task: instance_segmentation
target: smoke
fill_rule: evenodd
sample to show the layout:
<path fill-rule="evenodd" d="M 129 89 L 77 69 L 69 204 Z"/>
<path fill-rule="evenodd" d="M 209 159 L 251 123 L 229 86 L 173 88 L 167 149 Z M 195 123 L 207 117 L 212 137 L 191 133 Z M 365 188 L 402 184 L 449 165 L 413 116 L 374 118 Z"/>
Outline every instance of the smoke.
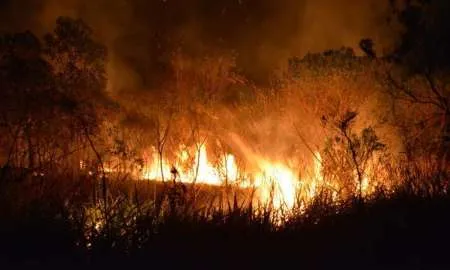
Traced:
<path fill-rule="evenodd" d="M 386 27 L 385 19 L 388 11 L 388 0 L 232 0 L 42 0 L 0 0 L 0 31 L 21 31 L 29 29 L 40 35 L 52 30 L 57 17 L 68 16 L 82 19 L 93 28 L 96 38 L 108 47 L 109 55 L 108 69 L 109 87 L 113 93 L 142 95 L 142 91 L 158 91 L 162 83 L 167 82 L 171 76 L 171 61 L 173 52 L 179 50 L 193 58 L 208 55 L 235 54 L 237 68 L 249 78 L 260 84 L 266 83 L 272 72 L 287 63 L 288 58 L 345 46 L 358 50 L 358 43 L 363 38 L 373 38 L 379 52 L 389 47 L 393 40 L 391 30 Z M 321 124 L 311 110 L 302 110 L 310 104 L 293 101 L 288 110 L 292 114 L 280 113 L 281 117 L 274 113 L 280 106 L 265 111 L 263 116 L 252 121 L 248 120 L 249 113 L 245 114 L 246 122 L 230 117 L 239 117 L 239 112 L 229 112 L 217 122 L 231 137 L 225 139 L 231 148 L 238 149 L 248 161 L 254 160 L 256 155 L 265 155 L 276 160 L 281 160 L 285 157 L 296 157 L 300 160 L 312 160 L 312 152 L 320 150 L 326 136 L 318 131 Z M 370 103 L 364 109 L 362 119 L 373 119 Z M 145 99 L 137 99 L 131 105 L 145 107 Z M 299 125 L 301 132 L 292 124 L 294 118 Z M 246 129 L 246 134 L 240 139 L 237 134 Z M 363 90 L 358 88 L 351 91 L 358 93 Z M 309 87 L 304 92 L 315 90 Z M 367 92 L 373 88 L 366 87 Z"/>
<path fill-rule="evenodd" d="M 314 0 L 307 3 L 304 10 L 304 16 L 301 31 L 301 35 L 298 35 L 296 43 L 299 45 L 297 53 L 301 54 L 307 51 L 317 52 L 340 46 L 353 47 L 357 46 L 362 37 L 369 37 L 373 39 L 375 43 L 384 46 L 389 46 L 390 41 L 385 38 L 387 31 L 385 21 L 389 6 L 388 1 L 366 0 L 367 1 L 351 0 L 332 1 L 328 0 Z"/>
<path fill-rule="evenodd" d="M 170 75 L 170 58 L 173 51 L 180 48 L 190 55 L 198 56 L 226 51 L 235 53 L 238 66 L 248 77 L 258 82 L 264 82 L 273 70 L 286 62 L 286 58 L 343 46 L 357 47 L 360 38 L 371 37 L 379 44 L 389 44 L 389 40 L 384 39 L 387 30 L 382 25 L 388 1 L 370 0 L 366 1 L 352 0 L 335 1 L 331 0 L 182 0 L 49 0 L 42 1 L 27 0 L 1 0 L 1 10 L 0 30 L 18 30 L 30 28 L 38 34 L 42 34 L 51 29 L 57 17 L 62 15 L 82 18 L 94 29 L 97 38 L 108 46 L 110 54 L 110 78 L 115 78 L 114 87 L 119 89 L 126 88 L 140 88 L 147 89 L 156 88 Z"/>

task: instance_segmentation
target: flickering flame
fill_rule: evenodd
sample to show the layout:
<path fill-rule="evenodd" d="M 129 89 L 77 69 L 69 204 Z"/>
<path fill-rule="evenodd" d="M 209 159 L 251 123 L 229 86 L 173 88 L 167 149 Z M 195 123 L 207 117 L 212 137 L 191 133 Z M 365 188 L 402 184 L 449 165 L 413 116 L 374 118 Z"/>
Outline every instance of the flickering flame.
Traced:
<path fill-rule="evenodd" d="M 209 161 L 206 149 L 206 145 L 202 144 L 195 153 L 194 163 L 186 170 L 181 169 L 185 167 L 183 163 L 188 161 L 188 153 L 185 151 L 181 151 L 179 155 L 179 161 L 171 165 L 169 162 L 164 159 L 160 159 L 157 153 L 153 153 L 152 158 L 148 163 L 147 167 L 144 169 L 143 178 L 160 181 L 175 180 L 187 183 L 200 183 L 212 185 L 222 185 L 226 179 L 220 175 L 220 171 Z M 233 182 L 237 180 L 237 167 L 235 163 L 234 155 L 228 154 L 224 157 L 225 173 L 227 180 Z M 173 171 L 175 167 L 176 172 Z"/>
<path fill-rule="evenodd" d="M 360 182 L 361 187 L 361 191 L 363 195 L 367 193 L 369 188 L 369 179 L 367 175 L 365 175 L 362 179 L 361 184 Z M 359 183 L 357 184 L 359 185 Z M 359 188 L 359 186 L 357 187 Z"/>
<path fill-rule="evenodd" d="M 259 163 L 261 171 L 256 174 L 255 181 L 259 191 L 259 198 L 263 203 L 272 202 L 274 207 L 278 209 L 284 206 L 291 210 L 294 205 L 296 194 L 296 183 L 298 180 L 292 170 L 291 170 L 282 164 L 276 163 L 271 163 L 262 159 Z"/>
<path fill-rule="evenodd" d="M 292 209 L 294 207 L 299 186 L 302 181 L 309 184 L 305 194 L 307 199 L 314 197 L 316 192 L 317 187 L 321 181 L 321 166 L 320 153 L 315 153 L 316 157 L 319 157 L 315 162 L 313 176 L 309 179 L 298 179 L 296 171 L 281 162 L 270 160 L 252 153 L 247 149 L 247 153 L 257 167 L 250 173 L 254 177 L 240 179 L 235 156 L 231 154 L 226 154 L 222 162 L 225 172 L 220 174 L 220 170 L 208 159 L 207 149 L 205 143 L 197 149 L 194 162 L 187 170 L 180 169 L 185 167 L 183 163 L 188 160 L 188 154 L 182 151 L 178 154 L 179 158 L 179 162 L 172 165 L 164 159 L 161 160 L 156 152 L 153 153 L 143 173 L 142 178 L 160 181 L 174 180 L 186 183 L 200 183 L 212 185 L 223 185 L 224 183 L 235 184 L 242 188 L 255 187 L 257 192 L 258 201 L 264 205 L 271 203 L 274 208 Z M 173 168 L 177 168 L 175 176 Z"/>
<path fill-rule="evenodd" d="M 314 160 L 313 175 L 310 181 L 309 189 L 307 189 L 307 198 L 309 199 L 313 199 L 317 194 L 317 190 L 319 183 L 323 183 L 322 168 L 322 159 L 320 153 L 316 152 L 314 154 Z"/>
<path fill-rule="evenodd" d="M 193 177 L 195 181 L 207 184 L 214 185 L 218 185 L 222 184 L 222 180 L 219 174 L 218 170 L 213 167 L 208 160 L 208 158 L 206 150 L 206 146 L 203 144 L 196 155 L 194 166 L 194 173 L 191 178 Z"/>
<path fill-rule="evenodd" d="M 296 202 L 300 202 L 301 206 L 318 196 L 319 192 L 325 189 L 330 192 L 334 201 L 338 200 L 340 187 L 338 183 L 325 182 L 322 171 L 322 157 L 317 151 L 313 155 L 313 165 L 308 173 L 301 178 L 297 170 L 280 161 L 271 159 L 256 153 L 242 143 L 238 142 L 241 151 L 251 166 L 250 171 L 240 172 L 236 162 L 236 157 L 229 152 L 213 162 L 209 159 L 206 143 L 200 144 L 191 151 L 195 152 L 194 159 L 183 145 L 176 155 L 176 161 L 171 163 L 163 156 L 162 158 L 154 148 L 145 159 L 145 166 L 139 178 L 160 181 L 174 181 L 186 183 L 195 183 L 213 185 L 232 185 L 242 188 L 252 188 L 256 190 L 257 201 L 263 205 L 269 205 L 276 209 L 290 210 L 296 206 Z M 360 191 L 364 197 L 374 190 L 370 177 L 373 173 L 372 168 L 367 168 L 360 184 L 356 175 L 355 178 L 356 188 L 355 193 Z M 113 167 L 104 166 L 105 172 L 113 172 Z M 80 167 L 86 167 L 85 162 L 81 161 Z"/>
<path fill-rule="evenodd" d="M 227 154 L 225 160 L 226 176 L 227 180 L 234 181 L 236 181 L 238 178 L 238 169 L 236 165 L 235 157 L 231 154 Z"/>

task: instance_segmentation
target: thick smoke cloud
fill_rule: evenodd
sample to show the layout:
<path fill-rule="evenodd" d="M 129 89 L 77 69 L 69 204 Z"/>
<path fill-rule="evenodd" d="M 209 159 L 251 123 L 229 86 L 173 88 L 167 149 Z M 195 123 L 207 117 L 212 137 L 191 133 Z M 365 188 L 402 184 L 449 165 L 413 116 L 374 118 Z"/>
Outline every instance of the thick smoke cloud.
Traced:
<path fill-rule="evenodd" d="M 82 18 L 93 28 L 98 38 L 109 47 L 111 58 L 111 69 L 113 77 L 121 76 L 123 83 L 117 80 L 116 87 L 156 88 L 169 72 L 169 62 L 172 52 L 179 48 L 193 56 L 233 51 L 237 56 L 237 63 L 246 75 L 257 81 L 264 82 L 272 70 L 285 62 L 289 56 L 301 56 L 310 51 L 315 52 L 343 46 L 357 47 L 358 41 L 364 37 L 370 37 L 382 44 L 388 44 L 383 38 L 386 30 L 382 27 L 383 15 L 386 10 L 388 1 L 374 0 L 276 0 L 144 0 L 47 0 L 43 1 L 29 0 L 0 0 L 2 8 L 1 14 L 0 30 L 22 30 L 30 28 L 39 34 L 51 29 L 56 18 L 62 15 Z"/>

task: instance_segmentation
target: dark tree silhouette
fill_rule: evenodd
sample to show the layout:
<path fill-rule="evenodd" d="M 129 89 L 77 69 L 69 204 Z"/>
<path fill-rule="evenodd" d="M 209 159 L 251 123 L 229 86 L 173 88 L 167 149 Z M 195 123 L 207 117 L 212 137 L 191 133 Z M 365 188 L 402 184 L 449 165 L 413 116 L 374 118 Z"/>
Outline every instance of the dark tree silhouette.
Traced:
<path fill-rule="evenodd" d="M 81 126 L 92 135 L 97 124 L 97 119 L 96 110 L 100 109 L 107 101 L 105 93 L 106 85 L 106 73 L 105 68 L 106 52 L 106 48 L 102 45 L 93 40 L 92 31 L 83 21 L 62 17 L 57 20 L 57 24 L 54 32 L 45 36 L 46 52 L 53 67 L 58 88 L 68 99 L 67 108 L 79 118 Z"/>
<path fill-rule="evenodd" d="M 81 21 L 68 18 L 58 18 L 54 32 L 46 35 L 43 42 L 30 32 L 4 35 L 0 37 L 0 121 L 3 134 L 1 141 L 3 149 L 8 149 L 2 155 L 5 159 L 5 164 L 41 170 L 54 164 L 59 163 L 71 156 L 76 156 L 69 164 L 78 170 L 80 158 L 77 154 L 85 148 L 92 148 L 100 161 L 99 151 L 94 148 L 94 135 L 97 134 L 111 107 L 111 103 L 106 94 L 106 74 L 105 70 L 106 48 L 92 39 L 92 30 Z"/>
<path fill-rule="evenodd" d="M 40 41 L 30 32 L 14 34 L 8 34 L 1 37 L 0 82 L 1 86 L 0 95 L 0 110 L 2 127 L 5 135 L 2 142 L 8 151 L 5 164 L 9 164 L 12 160 L 24 167 L 32 169 L 36 166 L 37 158 L 37 149 L 43 141 L 40 137 L 45 134 L 55 108 L 55 87 L 52 75 L 52 68 L 42 55 L 42 47 Z"/>
<path fill-rule="evenodd" d="M 450 2 L 443 0 L 421 0 L 419 1 L 404 1 L 402 5 L 398 5 L 398 1 L 391 1 L 391 10 L 390 19 L 400 24 L 402 28 L 398 36 L 397 45 L 387 55 L 377 59 L 382 67 L 382 77 L 393 98 L 398 101 L 425 108 L 430 113 L 418 122 L 425 126 L 433 134 L 435 129 L 439 129 L 439 145 L 433 148 L 441 171 L 448 169 L 448 153 L 450 149 L 450 106 L 449 102 L 450 92 L 448 76 L 450 71 L 450 25 L 447 21 L 447 17 L 450 10 Z M 361 49 L 370 57 L 374 58 L 375 54 L 372 40 L 365 39 L 360 42 Z"/>

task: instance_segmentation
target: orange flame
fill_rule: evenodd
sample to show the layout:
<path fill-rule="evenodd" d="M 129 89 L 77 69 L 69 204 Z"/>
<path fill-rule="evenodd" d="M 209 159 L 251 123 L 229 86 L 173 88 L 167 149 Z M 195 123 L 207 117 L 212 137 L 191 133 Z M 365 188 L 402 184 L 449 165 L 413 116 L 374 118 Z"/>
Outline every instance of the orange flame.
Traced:
<path fill-rule="evenodd" d="M 293 209 L 298 201 L 300 207 L 315 198 L 323 188 L 331 192 L 333 200 L 338 200 L 340 187 L 338 183 L 325 182 L 322 171 L 322 158 L 319 152 L 314 152 L 314 163 L 308 175 L 301 177 L 295 169 L 280 161 L 268 158 L 253 151 L 237 138 L 233 138 L 234 142 L 241 151 L 250 166 L 250 171 L 240 172 L 236 162 L 236 158 L 231 152 L 224 155 L 214 163 L 209 159 L 206 144 L 199 144 L 196 149 L 194 159 L 190 159 L 189 153 L 183 145 L 176 155 L 176 163 L 171 163 L 165 158 L 161 158 L 155 149 L 152 150 L 141 173 L 140 178 L 158 181 L 176 180 L 185 183 L 199 183 L 219 186 L 227 183 L 243 188 L 255 187 L 258 202 L 264 205 L 270 204 L 276 209 Z M 371 183 L 371 176 L 377 168 L 368 167 L 364 173 L 361 183 L 355 178 L 356 188 L 355 192 L 359 191 L 361 184 L 361 192 L 365 196 L 374 191 L 374 183 Z M 115 170 L 109 167 L 105 167 L 105 171 L 109 173 Z M 80 161 L 80 168 L 86 167 L 85 161 Z"/>
<path fill-rule="evenodd" d="M 255 154 L 248 149 L 244 150 L 256 169 L 252 172 L 253 177 L 240 179 L 235 156 L 231 154 L 227 154 L 223 159 L 225 174 L 221 174 L 218 169 L 208 158 L 207 152 L 205 143 L 198 150 L 195 156 L 195 163 L 187 170 L 177 170 L 176 180 L 186 183 L 200 183 L 212 185 L 220 185 L 224 184 L 226 180 L 232 184 L 236 184 L 241 188 L 255 187 L 257 191 L 258 201 L 263 204 L 273 203 L 273 207 L 278 208 L 291 209 L 294 207 L 301 180 L 296 175 L 296 171 L 280 162 L 270 160 Z M 184 168 L 183 163 L 187 161 L 187 153 L 182 151 L 178 154 L 180 161 L 171 166 L 169 162 L 163 159 L 162 164 L 155 150 L 152 156 L 143 172 L 142 178 L 160 181 L 169 179 L 173 172 L 171 174 L 171 167 Z M 320 174 L 321 166 L 320 159 L 315 163 L 314 176 L 310 179 L 302 179 L 309 183 L 309 188 L 306 193 L 307 200 L 315 196 L 317 186 L 322 179 Z M 321 156 L 316 152 L 316 156 Z"/>
<path fill-rule="evenodd" d="M 181 168 L 185 167 L 183 163 L 187 162 L 188 156 L 187 151 L 182 151 L 178 154 L 179 158 L 179 161 L 172 165 L 163 158 L 162 165 L 158 154 L 154 151 L 152 158 L 144 170 L 142 177 L 145 179 L 158 180 L 156 181 L 168 180 L 173 173 L 171 168 L 177 168 L 177 172 L 176 179 L 182 182 L 189 183 L 201 183 L 213 185 L 222 185 L 225 179 L 221 175 L 218 169 L 209 161 L 206 149 L 206 145 L 202 144 L 196 152 L 194 163 L 188 170 L 182 170 Z M 228 154 L 224 158 L 225 169 L 228 181 L 232 181 L 233 182 L 237 180 L 237 167 L 235 163 L 234 155 Z"/>

